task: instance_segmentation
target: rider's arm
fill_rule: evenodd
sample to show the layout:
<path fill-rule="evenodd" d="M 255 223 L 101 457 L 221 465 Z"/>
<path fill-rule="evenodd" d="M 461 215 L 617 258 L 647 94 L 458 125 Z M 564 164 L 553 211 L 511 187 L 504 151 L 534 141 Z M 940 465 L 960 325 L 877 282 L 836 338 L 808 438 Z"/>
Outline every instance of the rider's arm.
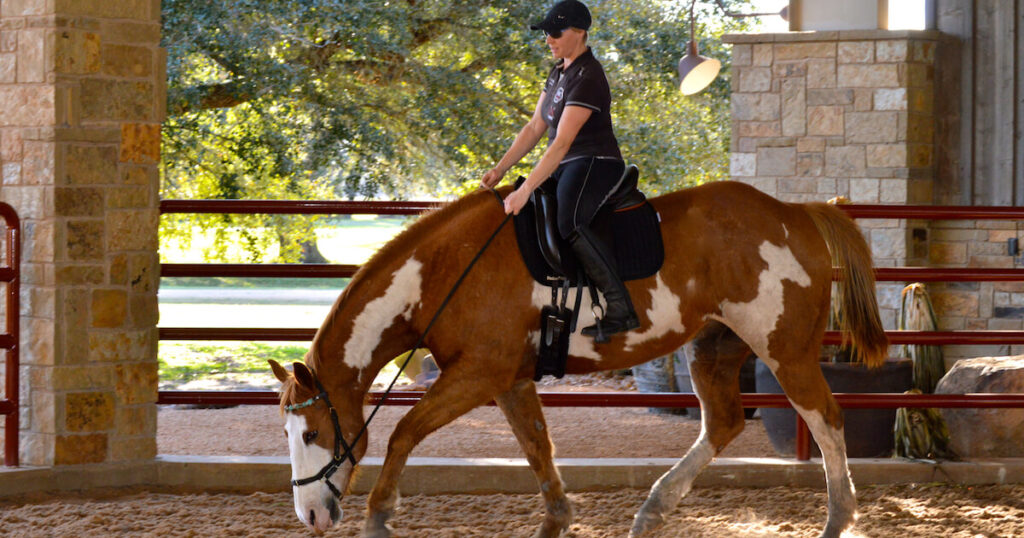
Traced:
<path fill-rule="evenodd" d="M 549 146 L 540 160 L 531 172 L 522 187 L 529 193 L 551 176 L 562 161 L 583 125 L 591 116 L 592 110 L 583 106 L 567 105 L 564 109 L 559 121 L 555 139 Z"/>
<path fill-rule="evenodd" d="M 481 182 L 484 186 L 491 187 L 498 183 L 508 170 L 517 163 L 536 146 L 546 131 L 547 127 L 541 115 L 541 105 L 544 100 L 545 92 L 542 92 L 535 108 L 533 115 L 529 121 L 521 130 L 508 150 L 493 169 L 487 172 Z"/>

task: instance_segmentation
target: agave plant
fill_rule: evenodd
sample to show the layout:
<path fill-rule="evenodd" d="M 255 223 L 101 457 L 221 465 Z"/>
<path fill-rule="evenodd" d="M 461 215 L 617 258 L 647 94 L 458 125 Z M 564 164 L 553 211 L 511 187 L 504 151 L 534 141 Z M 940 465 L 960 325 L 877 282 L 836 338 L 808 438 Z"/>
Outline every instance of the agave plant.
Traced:
<path fill-rule="evenodd" d="M 901 304 L 898 330 L 937 331 L 936 316 L 928 293 L 923 283 L 916 283 L 906 286 L 901 293 Z M 944 361 L 941 346 L 933 345 L 904 345 L 902 351 L 902 356 L 910 358 L 913 362 L 914 381 L 913 387 L 927 394 L 933 393 L 938 382 L 945 373 Z"/>
<path fill-rule="evenodd" d="M 949 433 L 947 425 L 937 410 L 928 408 L 898 408 L 894 427 L 895 443 L 895 456 L 916 459 L 958 459 L 950 447 Z M 907 394 L 933 393 L 937 383 L 945 373 L 945 369 L 941 346 L 931 345 L 904 345 L 901 355 L 913 361 L 913 388 Z M 919 282 L 905 287 L 901 293 L 901 304 L 898 329 L 903 330 L 933 331 L 937 330 L 936 318 L 930 298 L 924 285 Z"/>

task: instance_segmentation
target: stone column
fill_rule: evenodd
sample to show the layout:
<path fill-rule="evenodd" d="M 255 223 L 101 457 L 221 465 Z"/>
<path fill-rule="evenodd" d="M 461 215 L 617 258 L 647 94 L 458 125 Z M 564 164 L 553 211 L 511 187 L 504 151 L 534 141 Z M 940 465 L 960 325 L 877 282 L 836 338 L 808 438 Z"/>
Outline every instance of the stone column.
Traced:
<path fill-rule="evenodd" d="M 22 406 L 21 459 L 24 465 L 70 465 L 149 460 L 155 456 L 157 372 L 157 285 L 158 163 L 160 151 L 160 127 L 165 111 L 165 55 L 160 46 L 160 0 L 1 0 L 0 5 L 0 166 L 2 171 L 1 199 L 15 207 L 24 222 L 22 309 Z"/>
<path fill-rule="evenodd" d="M 771 34 L 726 35 L 725 41 L 733 43 L 731 175 L 734 180 L 746 182 L 779 199 L 796 202 L 823 201 L 839 195 L 861 204 L 931 204 L 934 163 L 934 73 L 935 51 L 940 35 L 933 31 L 852 30 Z M 921 221 L 893 220 L 859 220 L 873 249 L 876 266 L 923 265 L 927 257 L 927 224 Z M 888 328 L 895 328 L 901 285 L 881 283 L 878 288 L 883 320 Z"/>

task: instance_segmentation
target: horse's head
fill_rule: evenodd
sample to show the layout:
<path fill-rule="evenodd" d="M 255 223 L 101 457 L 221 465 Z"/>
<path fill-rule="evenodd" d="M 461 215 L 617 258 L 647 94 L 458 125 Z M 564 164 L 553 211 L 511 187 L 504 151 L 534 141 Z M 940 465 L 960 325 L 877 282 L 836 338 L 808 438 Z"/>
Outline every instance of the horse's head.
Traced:
<path fill-rule="evenodd" d="M 269 360 L 274 375 L 282 382 L 281 401 L 282 412 L 286 419 L 285 432 L 288 442 L 292 473 L 292 483 L 296 513 L 301 521 L 318 533 L 327 530 L 340 520 L 342 515 L 338 502 L 348 487 L 356 464 L 366 452 L 366 434 L 358 435 L 362 428 L 362 410 L 360 405 L 351 405 L 352 399 L 340 394 L 328 394 L 321 382 L 305 363 L 295 362 L 292 374 L 275 361 Z"/>

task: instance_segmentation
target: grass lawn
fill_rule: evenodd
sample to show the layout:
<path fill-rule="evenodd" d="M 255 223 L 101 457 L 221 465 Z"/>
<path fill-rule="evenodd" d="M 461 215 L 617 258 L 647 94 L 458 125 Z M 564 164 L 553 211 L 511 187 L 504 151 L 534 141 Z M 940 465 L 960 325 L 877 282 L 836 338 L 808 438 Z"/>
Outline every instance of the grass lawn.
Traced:
<path fill-rule="evenodd" d="M 161 289 L 195 288 L 212 290 L 213 300 L 194 303 L 164 300 L 160 304 L 160 327 L 241 327 L 318 328 L 329 311 L 330 304 L 281 304 L 265 300 L 235 300 L 219 302 L 212 289 L 245 289 L 256 293 L 260 290 L 334 290 L 340 294 L 349 279 L 253 278 L 161 278 Z M 274 390 L 280 385 L 270 372 L 267 360 L 274 359 L 284 364 L 302 360 L 308 348 L 308 342 L 163 341 L 158 345 L 160 390 Z M 357 216 L 331 220 L 331 226 L 317 230 L 318 248 L 332 263 L 361 264 L 381 246 L 401 231 L 408 220 L 404 217 Z M 199 236 L 185 251 L 174 245 L 162 246 L 161 257 L 165 263 L 201 262 L 205 239 Z M 390 381 L 397 369 L 390 365 L 380 375 Z"/>

